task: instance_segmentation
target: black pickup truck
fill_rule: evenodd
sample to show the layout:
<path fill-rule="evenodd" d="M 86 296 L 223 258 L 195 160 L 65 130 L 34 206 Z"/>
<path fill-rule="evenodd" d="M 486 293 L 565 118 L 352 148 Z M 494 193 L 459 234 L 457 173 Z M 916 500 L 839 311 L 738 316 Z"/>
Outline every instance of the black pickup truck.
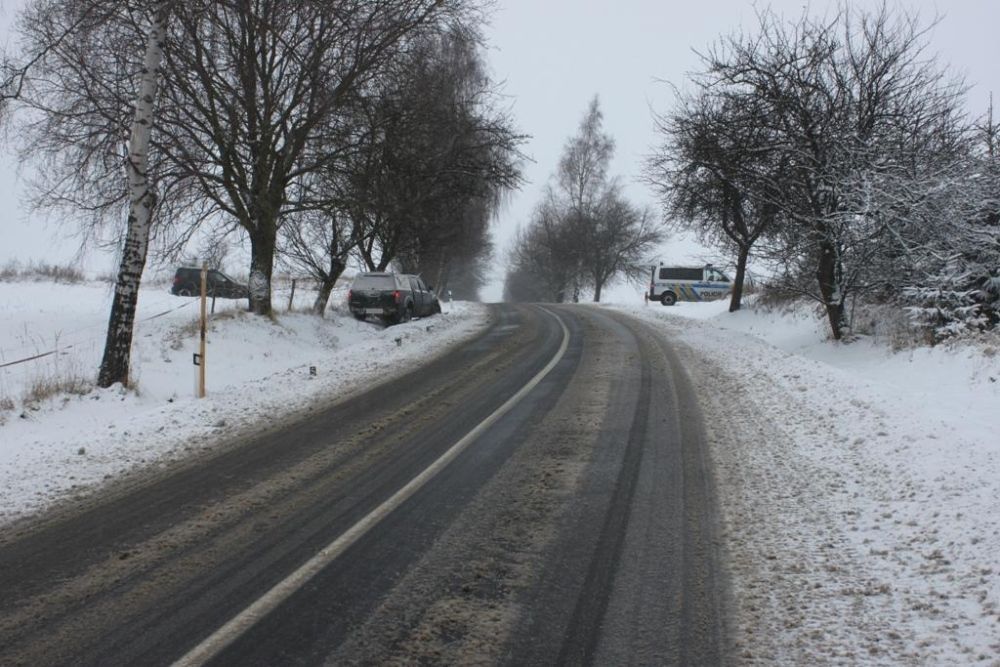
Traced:
<path fill-rule="evenodd" d="M 387 323 L 392 324 L 409 321 L 413 317 L 424 317 L 442 312 L 439 301 L 431 288 L 427 286 L 419 276 L 384 272 L 360 273 L 356 276 L 348 293 L 348 307 L 356 319 L 363 320 L 370 316 L 379 317 Z"/>

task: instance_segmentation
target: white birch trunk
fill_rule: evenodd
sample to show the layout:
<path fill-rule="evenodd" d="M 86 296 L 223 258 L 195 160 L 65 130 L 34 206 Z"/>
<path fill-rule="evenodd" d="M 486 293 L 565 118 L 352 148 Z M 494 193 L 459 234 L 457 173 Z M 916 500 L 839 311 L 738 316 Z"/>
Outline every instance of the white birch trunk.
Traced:
<path fill-rule="evenodd" d="M 162 0 L 157 3 L 147 42 L 144 63 L 129 145 L 129 159 L 126 167 L 130 202 L 127 232 L 122 251 L 118 276 L 109 321 L 105 348 L 98 377 L 98 385 L 104 388 L 116 383 L 128 386 L 131 347 L 140 282 L 145 265 L 151 228 L 154 193 L 148 177 L 148 153 L 154 117 L 154 106 L 165 41 L 169 1 Z"/>

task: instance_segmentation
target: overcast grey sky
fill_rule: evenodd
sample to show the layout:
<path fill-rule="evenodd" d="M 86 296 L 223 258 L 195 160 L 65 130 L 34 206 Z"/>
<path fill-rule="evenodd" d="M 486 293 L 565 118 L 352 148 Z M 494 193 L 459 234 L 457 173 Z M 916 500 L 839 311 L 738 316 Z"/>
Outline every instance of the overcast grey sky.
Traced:
<path fill-rule="evenodd" d="M 651 110 L 667 111 L 672 98 L 665 80 L 681 85 L 686 73 L 699 66 L 693 49 L 701 50 L 721 36 L 742 26 L 750 31 L 756 23 L 754 5 L 750 0 L 709 0 L 682 2 L 661 0 L 499 0 L 486 36 L 490 43 L 488 57 L 495 78 L 503 81 L 506 98 L 521 130 L 533 136 L 524 149 L 534 161 L 525 165 L 526 183 L 520 192 L 514 193 L 496 223 L 496 236 L 500 251 L 517 225 L 527 220 L 557 162 L 564 143 L 575 130 L 591 96 L 599 95 L 607 129 L 617 141 L 617 154 L 611 170 L 628 184 L 628 194 L 637 202 L 653 203 L 652 195 L 638 181 L 643 156 L 658 142 L 652 127 Z M 1000 95 L 1000 0 L 913 0 L 889 4 L 919 14 L 927 22 L 937 15 L 943 19 L 930 35 L 932 49 L 973 85 L 969 98 L 971 108 L 985 111 L 991 89 Z M 72 243 L 58 242 L 58 229 L 29 219 L 17 209 L 20 187 L 13 175 L 8 156 L 0 172 L 0 263 L 13 256 L 23 259 L 68 259 L 73 253 Z M 777 0 L 764 4 L 792 19 L 801 15 L 805 2 Z M 690 259 L 691 248 L 667 244 L 663 259 L 669 261 Z M 9 25 L 16 0 L 2 0 L 1 23 Z M 808 7 L 814 15 L 829 12 L 836 2 L 811 2 Z M 112 266 L 109 258 L 95 258 L 88 264 Z M 876 8 L 880 2 L 854 2 L 859 7 Z"/>

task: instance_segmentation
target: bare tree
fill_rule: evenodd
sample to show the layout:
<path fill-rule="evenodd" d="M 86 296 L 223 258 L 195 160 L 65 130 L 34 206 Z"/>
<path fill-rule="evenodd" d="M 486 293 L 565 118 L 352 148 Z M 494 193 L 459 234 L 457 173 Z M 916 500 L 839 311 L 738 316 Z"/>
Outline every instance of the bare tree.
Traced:
<path fill-rule="evenodd" d="M 322 316 L 326 310 L 330 295 L 348 263 L 349 258 L 358 246 L 359 240 L 356 235 L 361 231 L 348 220 L 347 216 L 334 209 L 302 212 L 290 218 L 282 228 L 282 233 L 279 239 L 279 249 L 282 260 L 298 270 L 302 270 L 319 284 L 312 308 L 313 313 Z"/>
<path fill-rule="evenodd" d="M 519 228 L 506 254 L 507 270 L 504 277 L 503 300 L 510 302 L 548 302 L 557 301 L 553 292 L 546 288 L 546 279 L 549 275 L 546 264 L 537 260 L 543 255 L 539 251 L 539 245 L 536 239 L 531 237 L 537 236 L 538 230 L 534 228 Z"/>
<path fill-rule="evenodd" d="M 517 302 L 564 302 L 570 299 L 579 276 L 579 267 L 576 257 L 565 251 L 569 241 L 568 230 L 549 201 L 544 201 L 536 207 L 530 222 L 526 227 L 519 229 L 508 252 L 504 292 L 505 300 Z"/>
<path fill-rule="evenodd" d="M 167 49 L 167 93 L 171 101 L 162 117 L 163 149 L 173 163 L 198 185 L 199 194 L 246 232 L 250 243 L 250 308 L 259 313 L 271 312 L 270 283 L 279 228 L 287 216 L 328 206 L 328 201 L 317 201 L 308 187 L 310 176 L 328 169 L 342 154 L 339 112 L 407 47 L 413 32 L 430 28 L 449 11 L 459 9 L 458 3 L 443 3 L 437 0 L 383 0 L 376 2 L 317 3 L 311 0 L 229 0 L 179 12 L 175 41 L 184 48 Z"/>
<path fill-rule="evenodd" d="M 618 187 L 610 187 L 594 209 L 594 214 L 580 230 L 585 235 L 580 250 L 583 268 L 593 289 L 593 302 L 600 302 L 603 289 L 612 279 L 621 276 L 635 278 L 645 272 L 644 260 L 653 248 L 660 244 L 664 237 L 660 220 L 652 211 L 640 209 L 626 200 Z"/>
<path fill-rule="evenodd" d="M 66 0 L 39 0 L 26 6 L 17 22 L 32 65 L 23 81 L 19 103 L 30 111 L 19 115 L 18 140 L 22 160 L 38 164 L 38 175 L 32 183 L 32 203 L 36 208 L 57 210 L 82 223 L 86 238 L 94 235 L 106 221 L 120 228 L 129 199 L 128 182 L 129 143 L 135 116 L 135 104 L 143 74 L 145 46 L 156 16 L 138 3 L 118 3 L 99 0 L 77 3 Z M 146 152 L 147 172 L 160 172 L 156 148 Z M 149 184 L 160 188 L 160 177 L 151 178 Z M 115 237 L 125 236 L 125 229 L 116 229 Z M 163 199 L 161 190 L 156 198 L 159 204 Z M 151 11 L 156 3 L 145 3 Z"/>
<path fill-rule="evenodd" d="M 549 193 L 550 208 L 556 211 L 558 222 L 564 228 L 559 235 L 563 237 L 562 252 L 567 255 L 567 263 L 576 266 L 571 275 L 574 302 L 579 301 L 585 278 L 588 286 L 594 287 L 584 255 L 591 238 L 596 235 L 598 206 L 610 186 L 607 172 L 615 148 L 614 139 L 603 131 L 603 114 L 600 109 L 599 100 L 596 95 L 591 100 L 575 134 L 567 140 L 556 171 L 552 188 Z"/>
<path fill-rule="evenodd" d="M 474 301 L 481 299 L 481 289 L 492 279 L 492 262 L 496 248 L 490 235 L 485 235 L 471 247 L 472 239 L 469 240 L 469 247 L 459 249 L 448 257 L 443 265 L 435 286 L 439 293 L 459 300 Z"/>
<path fill-rule="evenodd" d="M 608 185 L 608 167 L 614 154 L 615 146 L 613 138 L 603 131 L 603 114 L 600 108 L 599 100 L 596 95 L 590 102 L 576 134 L 569 139 L 564 147 L 556 174 L 556 183 L 559 190 L 566 199 L 570 209 L 582 215 L 596 208 Z"/>
<path fill-rule="evenodd" d="M 719 89 L 713 80 L 695 79 L 696 91 L 690 95 L 676 91 L 678 101 L 672 113 L 655 116 L 656 127 L 664 142 L 645 164 L 646 181 L 660 194 L 666 215 L 675 230 L 693 230 L 701 241 L 735 250 L 736 268 L 729 310 L 733 312 L 740 309 L 749 258 L 757 242 L 773 224 L 778 214 L 775 194 L 768 189 L 784 180 L 783 171 L 787 170 L 789 159 L 780 149 L 763 113 L 762 103 L 753 94 L 739 90 Z"/>
<path fill-rule="evenodd" d="M 18 55 L 11 54 L 4 49 L 0 51 L 0 122 L 7 122 L 10 117 L 10 103 L 21 99 L 25 83 L 33 69 L 53 50 L 59 48 L 63 41 L 72 36 L 82 25 L 95 17 L 99 17 L 106 12 L 107 3 L 99 1 L 73 3 L 78 10 L 75 15 L 75 20 L 64 26 L 61 32 L 52 36 L 51 40 L 34 49 L 30 53 Z"/>
<path fill-rule="evenodd" d="M 662 226 L 649 212 L 638 209 L 625 200 L 620 183 L 608 177 L 608 168 L 614 153 L 614 140 L 602 130 L 603 116 L 596 95 L 591 101 L 576 133 L 567 142 L 545 201 L 538 207 L 529 229 L 515 241 L 510 271 L 520 271 L 543 277 L 556 301 L 562 301 L 570 290 L 574 301 L 578 301 L 583 286 L 592 287 L 594 301 L 599 302 L 605 285 L 617 276 L 637 274 L 639 262 L 663 239 Z M 516 278 L 508 284 L 518 285 Z"/>
<path fill-rule="evenodd" d="M 768 238 L 781 253 L 785 272 L 784 286 L 812 296 L 824 306 L 834 339 L 841 339 L 849 330 L 846 303 L 855 296 L 876 289 L 877 277 L 869 269 L 897 226 L 911 221 L 923 194 L 920 187 L 882 187 L 933 182 L 930 171 L 948 169 L 961 154 L 961 84 L 950 80 L 925 52 L 925 32 L 915 18 L 883 8 L 871 14 L 844 8 L 833 20 L 821 21 L 804 16 L 798 23 L 784 24 L 771 13 L 761 13 L 759 35 L 749 38 L 739 35 L 728 38 L 705 56 L 705 77 L 718 87 L 755 98 L 762 106 L 771 142 L 785 154 L 780 182 L 774 182 L 757 197 L 774 204 L 785 223 Z M 800 278 L 811 275 L 813 289 Z"/>
<path fill-rule="evenodd" d="M 170 220 L 188 220 L 188 233 L 177 234 L 175 248 L 181 247 L 191 230 L 204 221 L 224 222 L 245 232 L 251 244 L 251 308 L 259 313 L 270 310 L 270 275 L 277 232 L 285 215 L 329 205 L 316 199 L 308 186 L 313 174 L 330 168 L 343 151 L 339 112 L 405 48 L 411 34 L 464 11 L 463 0 L 445 3 L 434 0 L 386 0 L 368 3 L 319 3 L 308 0 L 225 0 L 176 4 L 164 49 L 163 78 L 151 153 L 161 190 L 157 205 L 171 208 Z M 123 90 L 137 65 L 131 56 L 149 7 L 141 1 L 109 3 L 105 16 L 81 26 L 67 43 L 51 49 L 75 20 L 75 5 L 64 0 L 37 0 L 25 22 L 28 41 L 47 53 L 45 75 L 28 81 L 32 106 L 38 111 L 25 152 L 50 157 L 55 169 L 47 170 L 38 203 L 71 206 L 110 218 L 125 199 L 124 188 L 99 173 L 121 167 L 124 123 L 132 100 Z"/>
<path fill-rule="evenodd" d="M 99 383 L 127 382 L 131 322 L 151 232 L 177 230 L 176 226 L 150 226 L 154 205 L 164 220 L 187 220 L 187 231 L 173 236 L 178 249 L 200 222 L 227 220 L 246 231 L 251 244 L 251 309 L 262 314 L 270 311 L 270 280 L 276 238 L 283 216 L 327 204 L 309 198 L 308 177 L 338 158 L 336 112 L 407 44 L 408 35 L 464 8 L 462 0 L 384 0 L 370 3 L 255 0 L 178 3 L 131 0 L 76 3 L 65 0 L 37 0 L 27 7 L 21 22 L 32 67 L 15 76 L 21 100 L 35 111 L 27 124 L 25 153 L 46 161 L 36 202 L 45 206 L 73 207 L 99 221 L 121 218 L 121 207 L 131 205 L 118 292 L 110 319 L 108 345 Z M 159 95 L 147 88 L 140 93 L 140 107 L 133 112 L 134 84 L 150 71 L 137 45 L 145 43 L 154 25 L 157 69 L 162 78 Z M 172 19 L 163 27 L 159 18 L 169 5 Z M 137 117 L 156 101 L 158 114 Z M 148 194 L 137 197 L 138 179 Z M 189 214 L 184 216 L 163 215 L 171 211 Z M 140 143 L 151 137 L 148 151 Z"/>
<path fill-rule="evenodd" d="M 504 190 L 516 186 L 521 179 L 516 163 L 521 137 L 514 132 L 509 118 L 493 108 L 494 89 L 482 62 L 474 26 L 464 26 L 437 33 L 423 33 L 356 96 L 337 118 L 342 133 L 340 159 L 309 186 L 330 204 L 318 215 L 288 215 L 288 228 L 281 236 L 284 259 L 318 279 L 322 287 L 315 307 L 321 312 L 333 283 L 352 254 L 361 258 L 370 270 L 384 270 L 392 262 L 409 272 L 419 273 L 442 292 L 448 288 L 454 269 L 459 266 L 466 280 L 458 292 L 472 299 L 485 277 L 485 259 L 491 251 L 489 225 Z"/>
<path fill-rule="evenodd" d="M 468 31 L 451 31 L 423 38 L 407 57 L 399 60 L 371 102 L 367 117 L 366 142 L 356 156 L 357 168 L 348 170 L 347 181 L 352 192 L 346 196 L 350 213 L 362 219 L 372 232 L 360 247 L 360 254 L 371 269 L 382 269 L 394 260 L 409 271 L 418 272 L 441 289 L 446 288 L 454 261 L 471 266 L 487 250 L 489 224 L 505 192 L 520 185 L 518 145 L 525 139 L 514 130 L 510 116 L 496 108 L 496 90 L 486 72 L 475 34 Z"/>
<path fill-rule="evenodd" d="M 121 258 L 98 385 L 128 384 L 131 341 L 140 280 L 152 238 L 165 239 L 154 213 L 174 197 L 164 196 L 176 182 L 164 178 L 162 157 L 153 140 L 162 74 L 162 55 L 167 41 L 168 17 L 175 4 L 167 1 L 137 2 L 38 0 L 24 7 L 18 26 L 26 44 L 26 58 L 30 65 L 24 69 L 18 102 L 33 112 L 25 115 L 20 137 L 22 158 L 40 164 L 32 201 L 37 209 L 58 208 L 83 221 L 84 242 L 97 236 L 105 222 L 121 229 L 112 235 Z"/>

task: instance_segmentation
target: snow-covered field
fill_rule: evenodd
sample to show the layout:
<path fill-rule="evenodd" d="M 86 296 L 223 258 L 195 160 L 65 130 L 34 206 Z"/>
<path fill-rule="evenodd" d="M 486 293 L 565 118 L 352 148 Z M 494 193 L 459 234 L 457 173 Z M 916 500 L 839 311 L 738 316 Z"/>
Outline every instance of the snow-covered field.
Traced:
<path fill-rule="evenodd" d="M 102 283 L 72 285 L 30 282 L 0 283 L 0 365 L 55 350 L 59 353 L 0 368 L 0 526 L 60 501 L 82 496 L 105 480 L 183 458 L 220 439 L 266 425 L 322 399 L 343 395 L 395 376 L 482 329 L 486 310 L 475 304 L 443 303 L 444 314 L 389 328 L 355 321 L 343 307 L 343 290 L 333 293 L 325 320 L 297 311 L 307 308 L 315 294 L 299 289 L 293 311 L 286 314 L 289 292 L 278 293 L 274 301 L 278 311 L 274 322 L 245 314 L 245 301 L 218 300 L 207 336 L 206 399 L 196 399 L 193 354 L 198 351 L 198 300 L 171 296 L 163 285 L 142 288 L 132 357 L 135 392 L 96 389 L 85 394 L 60 394 L 35 402 L 29 394 L 59 383 L 80 384 L 95 377 L 104 342 L 112 288 Z"/>
<path fill-rule="evenodd" d="M 724 540 L 731 577 L 739 662 L 749 664 L 811 664 L 1000 665 L 1000 337 L 968 345 L 894 353 L 865 339 L 845 346 L 825 340 L 824 323 L 806 314 L 725 313 L 727 302 L 662 307 L 658 305 L 619 307 L 658 324 L 666 334 L 694 350 L 692 370 L 707 414 L 717 415 L 707 426 L 722 505 Z"/>
<path fill-rule="evenodd" d="M 725 313 L 725 303 L 613 306 L 651 321 L 682 345 L 708 419 L 707 433 L 718 478 L 738 662 L 749 664 L 1000 664 L 1000 338 L 965 345 L 894 353 L 866 339 L 845 346 L 826 341 L 823 323 L 806 314 Z M 357 322 L 335 307 L 324 320 L 285 310 L 287 293 L 274 299 L 280 310 L 274 322 L 246 316 L 237 303 L 220 301 L 208 335 L 206 400 L 195 399 L 192 354 L 197 351 L 196 300 L 171 297 L 162 286 L 143 290 L 133 357 L 137 392 L 101 390 L 31 401 L 30 390 L 93 375 L 101 353 L 111 290 L 104 284 L 63 285 L 0 282 L 0 365 L 56 349 L 59 353 L 0 369 L 0 527 L 60 500 L 72 502 L 105 480 L 162 465 L 202 450 L 210 443 L 307 408 L 312 402 L 384 381 L 433 354 L 442 353 L 484 326 L 486 310 L 475 304 L 445 304 L 446 314 L 387 329 Z M 301 291 L 296 307 L 307 306 L 312 295 Z"/>

